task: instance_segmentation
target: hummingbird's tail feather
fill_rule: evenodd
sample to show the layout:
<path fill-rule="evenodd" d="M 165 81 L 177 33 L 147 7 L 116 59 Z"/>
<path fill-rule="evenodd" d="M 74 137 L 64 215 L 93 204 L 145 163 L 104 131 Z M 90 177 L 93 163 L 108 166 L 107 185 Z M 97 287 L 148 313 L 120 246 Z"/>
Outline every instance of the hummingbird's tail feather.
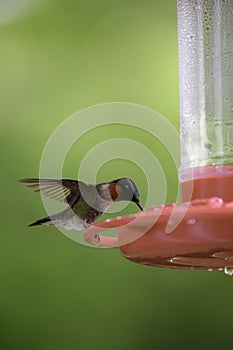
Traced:
<path fill-rule="evenodd" d="M 36 226 L 38 225 L 53 226 L 64 229 L 69 230 L 83 230 L 85 227 L 85 221 L 81 219 L 74 213 L 72 209 L 68 207 L 68 208 L 58 213 L 54 214 L 49 217 L 47 217 L 40 219 L 29 225 L 27 226 Z"/>
<path fill-rule="evenodd" d="M 28 225 L 28 227 L 40 225 L 46 224 L 47 222 L 47 225 L 49 221 L 50 223 L 51 219 L 49 217 L 45 217 L 47 218 L 40 219 L 31 224 Z"/>

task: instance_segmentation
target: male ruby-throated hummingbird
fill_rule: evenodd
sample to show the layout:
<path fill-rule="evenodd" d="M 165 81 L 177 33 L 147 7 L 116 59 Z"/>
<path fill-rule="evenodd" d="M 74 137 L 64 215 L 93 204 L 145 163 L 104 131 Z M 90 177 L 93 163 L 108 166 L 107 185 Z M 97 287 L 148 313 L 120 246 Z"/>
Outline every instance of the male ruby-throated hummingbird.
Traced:
<path fill-rule="evenodd" d="M 80 230 L 85 229 L 104 213 L 113 202 L 124 201 L 133 201 L 142 211 L 143 209 L 139 201 L 139 194 L 135 184 L 130 178 L 123 178 L 104 183 L 94 185 L 85 183 L 81 181 L 65 179 L 60 180 L 52 179 L 43 179 L 30 178 L 20 180 L 20 182 L 24 183 L 35 192 L 38 192 L 48 197 L 59 201 L 63 201 L 67 203 L 68 207 L 62 211 L 48 217 L 38 220 L 28 226 L 43 225 L 49 225 L 71 230 L 71 229 Z"/>

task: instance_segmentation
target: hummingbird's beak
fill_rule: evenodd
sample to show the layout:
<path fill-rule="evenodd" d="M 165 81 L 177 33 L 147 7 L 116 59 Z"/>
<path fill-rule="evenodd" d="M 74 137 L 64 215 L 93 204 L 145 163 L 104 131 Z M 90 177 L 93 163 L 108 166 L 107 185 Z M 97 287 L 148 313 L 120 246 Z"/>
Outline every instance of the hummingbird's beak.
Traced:
<path fill-rule="evenodd" d="M 140 210 L 144 211 L 144 209 L 140 203 L 141 202 L 135 202 L 136 204 L 140 209 Z"/>

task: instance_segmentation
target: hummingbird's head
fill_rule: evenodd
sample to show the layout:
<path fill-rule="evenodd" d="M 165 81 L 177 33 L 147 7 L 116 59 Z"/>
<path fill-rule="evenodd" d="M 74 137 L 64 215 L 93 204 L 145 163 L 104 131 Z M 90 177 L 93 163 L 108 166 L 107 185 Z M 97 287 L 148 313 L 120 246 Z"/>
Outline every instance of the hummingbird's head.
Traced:
<path fill-rule="evenodd" d="M 131 201 L 135 203 L 141 210 L 144 210 L 139 200 L 139 193 L 137 188 L 135 184 L 131 179 L 127 178 L 122 178 L 112 181 L 110 184 L 110 193 L 113 200 L 114 201 Z"/>

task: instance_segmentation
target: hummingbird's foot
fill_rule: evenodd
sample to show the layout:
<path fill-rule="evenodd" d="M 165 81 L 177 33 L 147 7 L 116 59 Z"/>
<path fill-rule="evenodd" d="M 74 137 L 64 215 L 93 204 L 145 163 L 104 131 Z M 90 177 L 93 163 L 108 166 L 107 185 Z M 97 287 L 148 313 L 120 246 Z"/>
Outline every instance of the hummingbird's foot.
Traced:
<path fill-rule="evenodd" d="M 84 220 L 83 226 L 86 230 L 90 225 L 90 222 L 89 224 L 86 220 Z"/>
<path fill-rule="evenodd" d="M 84 237 L 85 241 L 89 243 L 94 246 L 98 247 L 100 242 L 100 235 L 98 234 L 94 234 L 84 233 Z"/>
<path fill-rule="evenodd" d="M 98 234 L 94 234 L 93 238 L 94 236 L 94 238 L 97 242 L 98 244 L 100 241 L 100 235 Z"/>

